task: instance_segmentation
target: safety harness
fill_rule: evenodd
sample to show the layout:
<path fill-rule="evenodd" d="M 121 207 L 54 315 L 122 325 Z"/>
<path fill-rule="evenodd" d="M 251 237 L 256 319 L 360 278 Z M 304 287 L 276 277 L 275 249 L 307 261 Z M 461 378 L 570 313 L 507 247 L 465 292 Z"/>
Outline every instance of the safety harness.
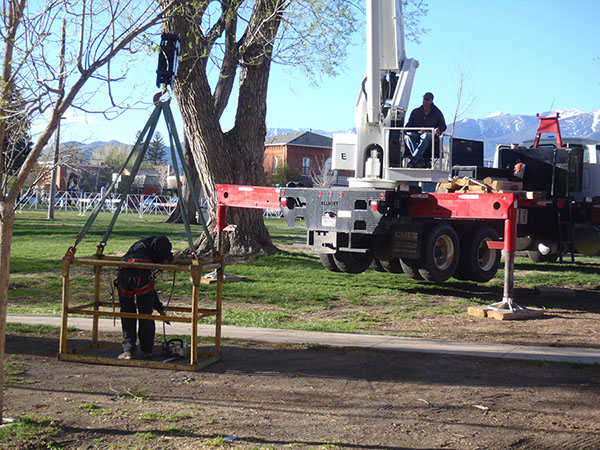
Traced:
<path fill-rule="evenodd" d="M 137 286 L 132 290 L 125 288 L 120 281 L 117 284 L 117 289 L 121 295 L 127 298 L 132 298 L 136 295 L 142 295 L 147 293 L 153 289 L 156 283 L 156 279 L 155 272 L 152 272 L 150 280 L 147 284 L 141 286 L 142 280 L 142 270 L 149 270 L 147 269 L 138 269 L 139 271 L 137 281 Z M 129 262 L 152 263 L 152 261 L 148 259 L 140 258 L 131 258 L 124 261 Z M 118 271 L 119 273 L 118 280 L 122 280 L 120 274 L 121 274 L 122 270 L 132 270 L 130 269 L 119 268 Z"/>

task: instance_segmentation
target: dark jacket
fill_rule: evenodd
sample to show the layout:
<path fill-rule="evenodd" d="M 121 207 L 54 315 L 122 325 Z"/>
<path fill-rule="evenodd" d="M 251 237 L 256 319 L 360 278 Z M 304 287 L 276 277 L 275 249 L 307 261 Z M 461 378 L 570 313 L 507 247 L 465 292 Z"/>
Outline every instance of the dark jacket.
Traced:
<path fill-rule="evenodd" d="M 173 255 L 171 251 L 172 245 L 168 238 L 165 236 L 153 236 L 142 240 L 138 241 L 132 245 L 126 254 L 121 258 L 125 261 L 129 259 L 147 259 L 154 263 L 161 263 L 165 261 L 172 261 Z"/>
<path fill-rule="evenodd" d="M 419 128 L 417 127 L 430 128 L 439 128 L 441 134 L 447 129 L 444 117 L 440 109 L 434 104 L 432 104 L 430 112 L 426 114 L 423 105 L 413 110 L 410 115 L 409 120 L 406 124 L 406 127 L 412 127 Z"/>
<path fill-rule="evenodd" d="M 169 240 L 166 236 L 154 236 L 135 242 L 122 259 L 124 261 L 134 261 L 148 263 L 162 263 L 165 261 L 171 262 L 173 259 L 172 246 Z M 118 274 L 118 288 L 121 295 L 130 298 L 135 294 L 140 295 L 144 294 L 153 289 L 155 280 L 154 274 L 151 270 L 130 268 L 121 268 Z"/>

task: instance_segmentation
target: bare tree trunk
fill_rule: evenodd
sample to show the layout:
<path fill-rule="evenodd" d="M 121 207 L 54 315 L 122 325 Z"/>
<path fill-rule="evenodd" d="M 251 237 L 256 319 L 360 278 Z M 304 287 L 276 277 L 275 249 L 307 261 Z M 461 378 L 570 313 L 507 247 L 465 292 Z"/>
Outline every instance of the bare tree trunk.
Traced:
<path fill-rule="evenodd" d="M 4 386 L 3 382 L 5 345 L 7 305 L 8 301 L 8 290 L 10 279 L 10 264 L 11 248 L 13 232 L 14 215 L 13 202 L 0 201 L 0 261 L 3 261 L 0 265 L 0 388 Z M 3 411 L 3 395 L 0 395 L 0 424 L 2 423 Z"/>
<path fill-rule="evenodd" d="M 208 56 L 212 43 L 209 35 L 200 37 L 192 31 L 194 23 L 188 19 L 199 11 L 188 9 L 165 22 L 165 31 L 181 34 L 181 49 L 196 48 L 197 54 L 181 57 L 175 93 L 179 104 L 197 171 L 209 207 L 211 230 L 213 234 L 216 214 L 216 184 L 241 184 L 262 186 L 266 184 L 263 166 L 264 152 L 264 140 L 266 133 L 266 98 L 272 45 L 279 25 L 280 13 L 283 3 L 279 0 L 256 0 L 248 27 L 242 38 L 236 42 L 235 37 L 238 1 L 222 2 L 223 13 L 221 27 L 226 30 L 225 39 L 226 54 L 223 63 L 220 80 L 213 96 L 207 75 Z M 247 255 L 262 250 L 269 252 L 276 251 L 264 223 L 261 210 L 229 209 L 228 222 L 237 225 L 236 230 L 226 236 L 223 250 L 228 250 L 231 255 Z M 219 120 L 228 99 L 237 65 L 241 66 L 238 103 L 234 127 L 225 134 L 222 130 Z M 202 245 L 205 240 L 199 239 L 196 245 Z"/>

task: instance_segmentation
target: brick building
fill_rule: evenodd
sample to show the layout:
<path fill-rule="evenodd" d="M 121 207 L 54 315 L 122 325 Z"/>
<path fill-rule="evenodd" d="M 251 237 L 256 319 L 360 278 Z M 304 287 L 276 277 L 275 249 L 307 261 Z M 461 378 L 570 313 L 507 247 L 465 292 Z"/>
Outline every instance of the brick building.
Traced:
<path fill-rule="evenodd" d="M 331 164 L 332 138 L 314 133 L 310 131 L 304 131 L 268 137 L 265 141 L 265 146 L 264 169 L 267 176 L 271 175 L 279 168 L 286 164 L 292 169 L 298 170 L 302 176 L 301 181 L 309 181 L 312 173 L 320 175 L 323 168 L 330 168 Z"/>
<path fill-rule="evenodd" d="M 90 180 L 87 184 L 92 187 L 95 183 L 97 190 L 101 187 L 98 183 L 102 171 L 106 170 L 106 166 L 102 165 L 86 164 L 59 164 L 57 168 L 56 189 L 59 191 L 79 191 L 84 177 Z M 41 163 L 46 168 L 43 176 L 38 182 L 38 186 L 44 189 L 50 189 L 52 177 L 52 170 L 51 172 L 52 162 Z"/>

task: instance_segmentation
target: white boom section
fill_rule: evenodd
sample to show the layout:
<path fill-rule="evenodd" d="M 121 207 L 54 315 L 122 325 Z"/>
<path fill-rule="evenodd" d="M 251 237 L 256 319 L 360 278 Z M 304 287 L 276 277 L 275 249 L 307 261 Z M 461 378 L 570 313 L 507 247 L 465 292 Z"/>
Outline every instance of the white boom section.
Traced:
<path fill-rule="evenodd" d="M 382 106 L 381 81 L 389 72 L 400 73 L 406 60 L 403 22 L 402 17 L 401 0 L 367 0 L 367 10 L 366 14 L 367 22 L 367 68 L 365 88 L 367 104 L 367 123 L 376 124 L 381 121 Z M 396 105 L 407 107 L 409 97 L 404 105 L 398 104 Z M 408 98 L 410 95 L 411 83 L 409 87 Z"/>
<path fill-rule="evenodd" d="M 401 4 L 401 0 L 366 0 L 367 32 L 367 67 L 365 79 L 359 93 L 355 107 L 355 119 L 357 134 L 354 140 L 348 136 L 334 137 L 332 167 L 336 170 L 346 170 L 351 167 L 355 172 L 355 177 L 349 180 L 351 186 L 393 187 L 403 180 L 406 172 L 390 166 L 389 152 L 391 139 L 389 129 L 398 127 L 404 124 L 418 62 L 406 57 Z M 423 180 L 427 179 L 432 175 L 422 172 Z"/>
<path fill-rule="evenodd" d="M 381 43 L 381 70 L 398 72 L 401 68 L 401 62 L 406 60 L 405 43 L 404 29 L 402 17 L 401 2 L 399 1 L 385 1 L 381 2 L 381 20 L 382 24 Z"/>
<path fill-rule="evenodd" d="M 380 0 L 367 0 L 367 10 L 366 14 L 367 24 L 366 28 L 367 38 L 367 73 L 365 86 L 367 99 L 367 123 L 379 123 L 381 113 L 380 92 L 380 56 L 381 40 L 380 31 L 381 15 Z"/>

